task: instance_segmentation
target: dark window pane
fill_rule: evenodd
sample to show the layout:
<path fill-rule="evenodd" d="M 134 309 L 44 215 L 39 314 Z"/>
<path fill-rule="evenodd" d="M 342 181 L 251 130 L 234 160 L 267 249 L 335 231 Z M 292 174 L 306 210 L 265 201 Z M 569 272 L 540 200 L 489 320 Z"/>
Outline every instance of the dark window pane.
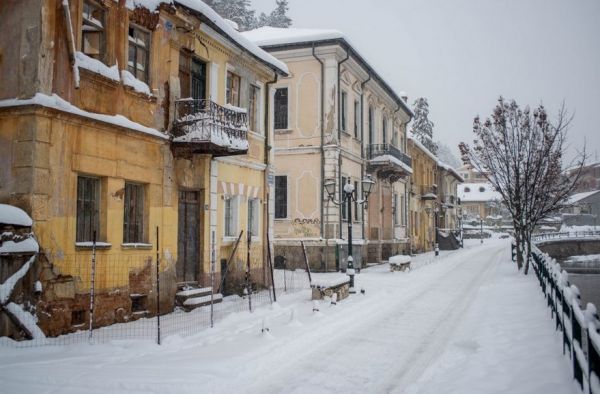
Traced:
<path fill-rule="evenodd" d="M 287 176 L 275 176 L 275 218 L 287 218 Z"/>
<path fill-rule="evenodd" d="M 124 219 L 123 240 L 124 243 L 141 243 L 145 241 L 144 236 L 144 185 L 125 183 Z"/>
<path fill-rule="evenodd" d="M 93 240 L 94 231 L 98 237 L 99 228 L 99 204 L 100 194 L 99 179 L 88 177 L 78 177 L 77 194 L 76 242 L 88 242 Z"/>
<path fill-rule="evenodd" d="M 276 90 L 274 100 L 274 121 L 274 125 L 275 129 L 288 129 L 288 88 L 280 88 Z"/>

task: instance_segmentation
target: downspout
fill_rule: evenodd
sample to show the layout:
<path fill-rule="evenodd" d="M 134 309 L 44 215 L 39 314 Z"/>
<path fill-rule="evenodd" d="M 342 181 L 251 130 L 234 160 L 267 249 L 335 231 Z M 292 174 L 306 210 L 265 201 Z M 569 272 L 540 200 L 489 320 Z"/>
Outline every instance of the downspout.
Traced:
<path fill-rule="evenodd" d="M 324 64 L 322 60 L 316 56 L 315 47 L 314 41 L 312 44 L 312 56 L 320 63 L 321 75 L 321 94 L 320 117 L 320 136 L 321 166 L 320 193 L 320 228 L 321 236 L 324 237 L 324 206 L 323 202 L 324 192 L 325 163 L 324 150 L 324 105 L 325 101 L 324 82 Z"/>
<path fill-rule="evenodd" d="M 67 38 L 70 63 L 71 64 L 73 73 L 75 88 L 79 90 L 80 79 L 79 75 L 79 71 L 76 57 L 75 42 L 72 24 L 72 20 L 70 11 L 69 0 L 62 0 L 63 11 L 65 15 L 65 19 L 67 31 Z"/>
<path fill-rule="evenodd" d="M 269 199 L 270 201 L 269 186 L 270 154 L 272 147 L 270 147 L 270 138 L 269 140 L 270 132 L 270 114 L 269 110 L 270 96 L 270 86 L 278 81 L 279 76 L 275 70 L 274 73 L 275 75 L 273 80 L 269 81 L 265 84 L 265 99 L 264 132 L 265 137 L 264 144 L 264 162 L 265 166 L 264 181 L 264 187 L 263 196 L 265 203 L 263 226 L 264 228 L 264 236 L 263 259 L 266 260 L 270 246 L 267 240 L 272 241 L 268 235 L 270 224 L 269 222 L 270 218 Z M 269 277 L 266 274 L 265 279 Z"/>
<path fill-rule="evenodd" d="M 350 55 L 348 49 L 346 49 L 346 57 L 337 63 L 337 116 L 338 138 L 339 150 L 340 150 L 338 158 L 338 182 L 340 186 L 340 197 L 342 192 L 344 185 L 341 184 L 342 176 L 342 158 L 341 135 L 341 65 L 349 59 Z M 342 212 L 343 208 L 341 204 L 338 209 L 339 209 L 339 238 L 342 239 L 343 235 L 343 223 Z M 351 218 L 347 218 L 351 222 Z M 351 250 L 347 252 L 351 254 Z"/>
<path fill-rule="evenodd" d="M 361 165 L 361 171 L 364 178 L 365 172 L 364 164 L 365 158 L 365 154 L 364 143 L 365 145 L 364 136 L 364 118 L 363 120 L 364 114 L 364 88 L 371 79 L 371 75 L 368 73 L 368 77 L 365 81 L 361 82 L 361 99 L 360 103 L 361 111 L 360 117 L 361 125 L 361 158 L 363 159 Z M 362 208 L 362 233 L 363 243 L 366 239 L 365 234 L 365 206 L 363 203 Z"/>

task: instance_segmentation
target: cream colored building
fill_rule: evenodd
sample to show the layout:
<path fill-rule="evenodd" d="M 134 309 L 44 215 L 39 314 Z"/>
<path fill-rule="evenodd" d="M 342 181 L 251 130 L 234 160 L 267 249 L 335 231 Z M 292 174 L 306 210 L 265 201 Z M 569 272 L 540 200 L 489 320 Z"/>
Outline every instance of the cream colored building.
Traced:
<path fill-rule="evenodd" d="M 251 268 L 255 283 L 264 282 L 272 188 L 268 182 L 274 154 L 267 149 L 273 137 L 266 121 L 270 83 L 288 72 L 285 65 L 242 37 L 233 27 L 200 1 L 188 7 L 169 3 L 148 2 L 151 9 L 130 6 L 130 2 L 106 0 L 25 0 L 0 3 L 0 202 L 19 206 L 30 214 L 42 252 L 39 262 L 53 267 L 42 279 L 44 291 L 37 309 L 61 313 L 50 318 L 40 312 L 40 325 L 50 336 L 70 330 L 74 320 L 85 319 L 84 299 L 90 288 L 89 256 L 94 233 L 98 242 L 98 270 L 95 287 L 99 297 L 97 324 L 113 324 L 116 314 L 128 320 L 140 303 L 128 295 L 148 296 L 153 273 L 147 266 L 159 254 L 161 259 L 161 311 L 172 310 L 178 283 L 210 286 L 211 261 L 219 281 L 223 261 L 228 259 L 240 232 L 251 233 Z M 228 279 L 243 278 L 248 244 L 243 236 Z M 57 301 L 52 290 L 60 285 L 67 297 Z M 146 310 L 155 312 L 154 297 L 147 297 Z M 134 278 L 147 277 L 146 285 L 140 286 Z"/>
<path fill-rule="evenodd" d="M 275 197 L 274 240 L 275 256 L 285 257 L 289 265 L 302 265 L 303 257 L 299 243 L 304 240 L 311 265 L 316 269 L 331 270 L 344 266 L 347 253 L 348 221 L 352 226 L 354 260 L 356 265 L 385 260 L 390 256 L 407 250 L 407 179 L 411 172 L 411 159 L 406 153 L 406 126 L 413 114 L 406 104 L 347 40 L 342 33 L 333 30 L 279 29 L 267 27 L 244 33 L 245 36 L 288 65 L 290 77 L 281 78 L 275 83 L 274 104 Z M 336 199 L 340 200 L 340 189 L 349 180 L 358 191 L 358 198 L 362 198 L 361 181 L 367 174 L 371 174 L 376 184 L 368 200 L 368 210 L 364 205 L 352 204 L 352 217 L 348 217 L 347 208 L 335 204 L 329 200 L 323 186 L 325 180 L 334 179 L 336 183 Z"/>

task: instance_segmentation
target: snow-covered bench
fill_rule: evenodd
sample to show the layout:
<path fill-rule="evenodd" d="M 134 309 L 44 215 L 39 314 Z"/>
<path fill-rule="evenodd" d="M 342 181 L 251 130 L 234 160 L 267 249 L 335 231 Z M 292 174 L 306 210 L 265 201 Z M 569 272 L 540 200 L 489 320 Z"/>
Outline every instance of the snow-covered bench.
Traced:
<path fill-rule="evenodd" d="M 331 297 L 335 292 L 338 301 L 345 298 L 349 295 L 349 276 L 342 274 L 316 274 L 318 276 L 312 280 L 311 289 L 312 287 L 312 300 L 321 300 L 325 297 Z"/>
<path fill-rule="evenodd" d="M 411 257 L 406 255 L 397 255 L 389 257 L 389 261 L 390 267 L 390 271 L 394 272 L 395 271 L 403 271 L 410 270 Z"/>

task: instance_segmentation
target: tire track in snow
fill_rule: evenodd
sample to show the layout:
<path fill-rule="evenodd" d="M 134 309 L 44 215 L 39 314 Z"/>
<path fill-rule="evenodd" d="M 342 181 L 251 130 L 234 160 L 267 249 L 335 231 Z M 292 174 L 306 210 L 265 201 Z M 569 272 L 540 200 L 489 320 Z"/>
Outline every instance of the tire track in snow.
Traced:
<path fill-rule="evenodd" d="M 360 391 L 368 384 L 370 392 L 388 392 L 419 376 L 435 354 L 432 350 L 444 345 L 449 337 L 449 333 L 471 302 L 471 296 L 477 289 L 498 259 L 501 250 L 499 245 L 485 247 L 486 251 L 495 250 L 493 263 L 477 262 L 485 252 L 478 247 L 456 256 L 462 260 L 453 262 L 439 261 L 434 274 L 421 280 L 401 295 L 397 292 L 385 296 L 381 299 L 355 303 L 343 313 L 328 316 L 327 327 L 318 328 L 319 341 L 311 340 L 312 335 L 309 331 L 295 337 L 291 343 L 278 344 L 278 348 L 266 350 L 276 352 L 264 357 L 269 361 L 265 367 L 261 381 L 245 389 L 250 392 L 303 392 Z M 369 312 L 360 314 L 360 320 L 348 325 L 347 317 L 361 307 L 373 307 Z M 415 271 L 414 280 L 420 280 L 419 270 Z M 453 278 L 455 283 L 448 287 L 447 282 Z M 467 279 L 467 283 L 460 286 L 462 279 Z M 444 306 L 431 308 L 431 304 Z M 423 335 L 423 325 L 427 334 Z M 293 354 L 293 360 L 288 359 Z"/>

